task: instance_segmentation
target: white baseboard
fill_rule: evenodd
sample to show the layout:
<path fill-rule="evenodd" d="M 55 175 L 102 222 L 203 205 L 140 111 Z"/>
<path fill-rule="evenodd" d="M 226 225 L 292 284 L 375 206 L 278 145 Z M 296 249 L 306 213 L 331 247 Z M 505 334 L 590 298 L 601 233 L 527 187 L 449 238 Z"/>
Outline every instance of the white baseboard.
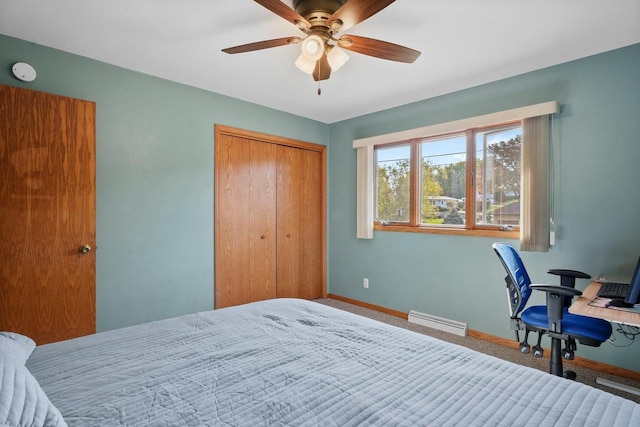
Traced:
<path fill-rule="evenodd" d="M 408 314 L 408 321 L 414 323 L 424 326 L 458 335 L 463 337 L 467 335 L 467 324 L 465 323 L 440 317 L 412 310 Z"/>

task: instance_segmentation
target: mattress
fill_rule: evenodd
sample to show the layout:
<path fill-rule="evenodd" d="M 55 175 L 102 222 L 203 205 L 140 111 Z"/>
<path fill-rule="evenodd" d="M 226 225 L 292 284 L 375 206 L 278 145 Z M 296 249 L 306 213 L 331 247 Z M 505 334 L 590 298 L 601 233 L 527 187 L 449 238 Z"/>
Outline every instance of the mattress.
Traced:
<path fill-rule="evenodd" d="M 621 426 L 640 425 L 640 405 L 598 389 L 515 364 L 432 338 L 313 302 L 293 299 L 277 299 L 163 320 L 37 347 L 26 364 L 70 426 L 380 426 Z"/>

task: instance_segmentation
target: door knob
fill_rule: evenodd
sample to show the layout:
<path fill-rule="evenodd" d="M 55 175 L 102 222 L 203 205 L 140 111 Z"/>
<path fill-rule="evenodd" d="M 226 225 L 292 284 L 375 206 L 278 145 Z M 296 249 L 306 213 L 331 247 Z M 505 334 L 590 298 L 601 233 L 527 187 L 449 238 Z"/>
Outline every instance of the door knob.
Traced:
<path fill-rule="evenodd" d="M 86 245 L 86 244 L 79 248 L 79 252 L 82 254 L 88 254 L 91 250 L 92 249 L 90 245 Z"/>

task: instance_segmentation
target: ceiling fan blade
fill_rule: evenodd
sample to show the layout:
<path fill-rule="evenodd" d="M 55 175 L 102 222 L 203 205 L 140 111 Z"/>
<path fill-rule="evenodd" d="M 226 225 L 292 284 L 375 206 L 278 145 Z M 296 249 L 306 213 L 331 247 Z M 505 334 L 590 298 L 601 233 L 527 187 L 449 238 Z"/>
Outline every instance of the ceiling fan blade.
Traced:
<path fill-rule="evenodd" d="M 379 40 L 359 36 L 347 35 L 343 35 L 339 40 L 338 45 L 347 50 L 370 56 L 393 61 L 409 63 L 413 63 L 421 54 L 419 51 L 395 44 Z"/>
<path fill-rule="evenodd" d="M 328 20 L 329 27 L 335 20 L 340 20 L 342 23 L 340 30 L 343 31 L 367 19 L 393 3 L 396 0 L 349 0 L 331 15 L 331 16 Z"/>
<path fill-rule="evenodd" d="M 279 0 L 253 0 L 259 4 L 288 21 L 295 25 L 299 27 L 301 26 L 307 29 L 311 28 L 311 24 L 294 10 Z"/>
<path fill-rule="evenodd" d="M 326 52 L 316 63 L 315 68 L 313 72 L 313 77 L 315 81 L 327 80 L 330 76 L 331 72 L 331 68 L 327 58 Z"/>
<path fill-rule="evenodd" d="M 230 54 L 234 54 L 248 52 L 291 44 L 297 43 L 302 40 L 298 37 L 285 37 L 276 39 L 268 40 L 246 44 L 228 48 L 222 49 L 223 52 Z"/>

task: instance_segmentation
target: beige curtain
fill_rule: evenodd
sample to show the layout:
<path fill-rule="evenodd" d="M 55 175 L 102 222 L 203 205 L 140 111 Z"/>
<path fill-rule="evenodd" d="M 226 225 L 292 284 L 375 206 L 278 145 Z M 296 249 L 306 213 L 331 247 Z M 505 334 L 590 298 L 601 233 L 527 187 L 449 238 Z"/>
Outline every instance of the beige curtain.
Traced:
<path fill-rule="evenodd" d="M 549 154 L 550 150 L 549 133 L 549 115 L 522 119 L 522 162 L 521 215 L 520 251 L 548 252 L 550 243 L 549 175 Z"/>
<path fill-rule="evenodd" d="M 373 239 L 374 207 L 374 162 L 373 158 L 374 154 L 374 146 L 357 147 L 357 238 L 362 239 Z"/>

